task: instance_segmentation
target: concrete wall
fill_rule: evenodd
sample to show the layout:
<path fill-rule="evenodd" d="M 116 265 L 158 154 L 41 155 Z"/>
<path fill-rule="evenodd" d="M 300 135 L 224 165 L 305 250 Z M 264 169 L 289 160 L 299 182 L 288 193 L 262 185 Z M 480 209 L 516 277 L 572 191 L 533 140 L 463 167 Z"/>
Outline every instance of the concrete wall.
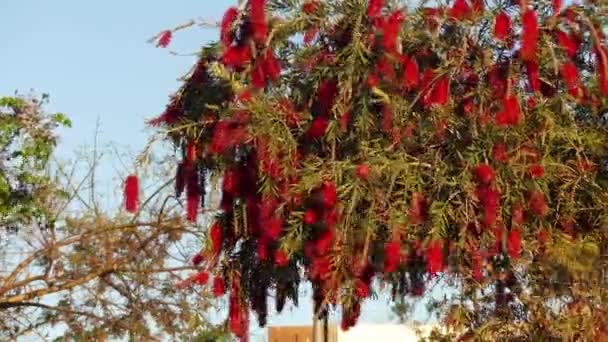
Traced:
<path fill-rule="evenodd" d="M 410 327 L 403 325 L 384 324 L 372 325 L 360 324 L 346 331 L 338 330 L 338 341 L 341 342 L 416 342 L 418 341 L 415 328 Z M 419 328 L 423 334 L 431 331 L 432 327 L 426 326 Z"/>

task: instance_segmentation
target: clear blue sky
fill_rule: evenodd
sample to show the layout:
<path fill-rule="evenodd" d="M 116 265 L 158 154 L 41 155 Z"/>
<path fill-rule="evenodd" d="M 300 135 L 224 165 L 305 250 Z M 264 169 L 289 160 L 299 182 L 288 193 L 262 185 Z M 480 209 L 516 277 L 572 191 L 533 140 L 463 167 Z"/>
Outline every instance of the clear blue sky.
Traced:
<path fill-rule="evenodd" d="M 74 128 L 63 131 L 59 154 L 67 156 L 77 147 L 92 141 L 97 119 L 101 120 L 101 142 L 113 142 L 139 152 L 150 133 L 145 130 L 144 120 L 162 112 L 170 94 L 178 88 L 177 78 L 185 73 L 195 61 L 193 57 L 172 56 L 165 50 L 146 43 L 147 39 L 165 28 L 170 28 L 194 18 L 219 19 L 227 7 L 237 0 L 191 0 L 171 1 L 149 0 L 1 0 L 0 5 L 0 95 L 10 95 L 15 91 L 26 92 L 32 89 L 40 93 L 49 93 L 51 97 L 50 110 L 64 112 L 73 120 Z M 208 29 L 195 28 L 176 33 L 170 49 L 180 53 L 193 53 L 200 46 L 216 38 L 218 32 Z M 271 318 L 269 324 L 310 324 L 310 307 L 307 300 L 302 300 L 302 308 Z M 362 321 L 380 323 L 389 321 L 389 307 L 384 300 L 364 306 Z M 113 177 L 109 172 L 104 177 Z"/>

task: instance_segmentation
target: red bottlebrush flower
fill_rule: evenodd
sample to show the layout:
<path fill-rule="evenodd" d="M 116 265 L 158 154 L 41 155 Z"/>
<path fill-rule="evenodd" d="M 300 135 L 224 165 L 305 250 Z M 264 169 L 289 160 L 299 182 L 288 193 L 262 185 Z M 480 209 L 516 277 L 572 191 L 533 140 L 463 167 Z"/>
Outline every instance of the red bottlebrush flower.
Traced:
<path fill-rule="evenodd" d="M 375 68 L 375 74 L 380 75 L 382 75 L 382 78 L 386 80 L 393 80 L 395 76 L 394 68 L 393 67 L 390 60 L 385 56 L 382 56 L 377 62 Z"/>
<path fill-rule="evenodd" d="M 217 255 L 221 251 L 222 243 L 222 233 L 220 224 L 216 222 L 212 226 L 209 231 L 210 241 L 211 239 L 211 246 L 213 253 Z"/>
<path fill-rule="evenodd" d="M 334 207 L 337 201 L 337 192 L 336 187 L 334 183 L 327 181 L 329 182 L 324 182 L 321 191 L 322 196 L 323 204 L 326 208 L 330 208 Z"/>
<path fill-rule="evenodd" d="M 497 190 L 489 187 L 485 185 L 477 186 L 476 193 L 478 197 L 483 208 L 483 222 L 486 227 L 493 227 L 495 224 L 497 219 L 500 202 L 500 192 Z"/>
<path fill-rule="evenodd" d="M 541 216 L 546 216 L 549 212 L 549 208 L 547 204 L 545 195 L 540 191 L 536 190 L 531 193 L 528 200 L 529 209 L 534 215 Z"/>
<path fill-rule="evenodd" d="M 227 149 L 232 148 L 241 143 L 245 138 L 247 134 L 246 130 L 243 126 L 235 125 L 233 123 L 226 121 L 220 121 L 215 125 L 214 129 L 209 150 L 212 154 L 220 154 L 224 153 Z"/>
<path fill-rule="evenodd" d="M 224 295 L 225 293 L 225 284 L 223 278 L 221 277 L 216 276 L 213 280 L 213 295 L 216 297 L 220 297 Z"/>
<path fill-rule="evenodd" d="M 484 260 L 480 253 L 479 252 L 475 252 L 472 257 L 472 275 L 475 280 L 479 282 L 483 280 L 483 272 Z"/>
<path fill-rule="evenodd" d="M 604 95 L 608 95 L 608 49 L 601 46 L 596 46 L 595 50 L 596 54 L 596 58 L 598 67 L 597 72 L 598 70 L 598 81 L 600 92 Z"/>
<path fill-rule="evenodd" d="M 448 103 L 450 96 L 450 80 L 446 77 L 441 77 L 436 83 L 434 87 L 432 92 L 431 99 L 432 104 L 439 105 L 437 106 L 442 106 Z"/>
<path fill-rule="evenodd" d="M 491 248 L 490 246 L 489 254 L 493 256 L 494 255 L 498 254 L 502 249 L 502 244 L 504 232 L 504 227 L 501 225 L 497 225 L 494 229 L 492 233 L 495 241 L 493 246 Z"/>
<path fill-rule="evenodd" d="M 366 180 L 369 176 L 370 171 L 369 166 L 365 164 L 360 164 L 362 165 L 357 165 L 355 170 L 357 177 L 358 177 L 363 180 Z"/>
<path fill-rule="evenodd" d="M 339 218 L 339 214 L 335 207 L 333 208 L 325 211 L 323 219 L 326 227 L 331 228 L 333 228 L 336 224 L 337 223 Z"/>
<path fill-rule="evenodd" d="M 196 275 L 195 282 L 200 285 L 204 285 L 208 282 L 209 278 L 209 274 L 205 271 L 201 271 Z"/>
<path fill-rule="evenodd" d="M 560 13 L 562 5 L 562 1 L 560 0 L 552 0 L 553 15 L 556 16 Z"/>
<path fill-rule="evenodd" d="M 518 229 L 512 229 L 509 233 L 507 239 L 507 251 L 510 257 L 510 258 L 515 259 L 519 258 L 521 254 L 521 231 Z"/>
<path fill-rule="evenodd" d="M 237 170 L 233 169 L 227 169 L 224 173 L 222 190 L 226 193 L 231 195 L 235 195 L 237 193 L 238 185 L 238 178 L 239 174 Z"/>
<path fill-rule="evenodd" d="M 393 12 L 383 26 L 383 33 L 382 40 L 385 51 L 389 53 L 392 53 L 396 51 L 397 43 L 397 39 L 404 17 L 401 11 L 398 10 Z"/>
<path fill-rule="evenodd" d="M 250 12 L 250 18 L 252 26 L 253 32 L 253 39 L 258 43 L 264 43 L 266 39 L 268 32 L 265 9 L 266 5 L 266 0 L 249 0 Z"/>
<path fill-rule="evenodd" d="M 403 65 L 404 70 L 403 77 L 403 83 L 406 90 L 411 90 L 415 89 L 418 85 L 420 80 L 419 69 L 418 65 L 415 59 L 411 58 L 406 58 Z"/>
<path fill-rule="evenodd" d="M 412 196 L 409 212 L 409 222 L 412 224 L 422 224 L 427 220 L 428 216 L 428 204 L 426 199 L 421 193 L 416 192 Z"/>
<path fill-rule="evenodd" d="M 440 240 L 435 240 L 429 244 L 427 252 L 427 270 L 431 275 L 435 275 L 435 274 L 444 270 L 443 251 L 443 242 Z"/>
<path fill-rule="evenodd" d="M 504 97 L 507 86 L 507 82 L 504 69 L 501 65 L 495 65 L 488 74 L 488 81 L 490 88 L 492 91 L 492 96 L 496 98 L 500 98 Z"/>
<path fill-rule="evenodd" d="M 240 68 L 248 62 L 251 58 L 251 52 L 249 46 L 245 44 L 246 45 L 235 46 L 231 46 L 225 49 L 222 56 L 222 61 L 224 65 L 230 68 Z"/>
<path fill-rule="evenodd" d="M 172 31 L 170 30 L 165 30 L 159 34 L 156 47 L 166 48 L 170 43 L 172 39 Z"/>
<path fill-rule="evenodd" d="M 379 80 L 376 74 L 372 73 L 370 75 L 369 73 L 367 80 L 367 84 L 369 88 L 373 88 L 377 86 L 379 82 Z"/>
<path fill-rule="evenodd" d="M 138 210 L 139 200 L 139 182 L 137 176 L 133 175 L 130 175 L 126 178 L 124 191 L 125 203 L 125 208 L 129 213 L 134 213 Z"/>
<path fill-rule="evenodd" d="M 329 124 L 329 122 L 327 118 L 322 116 L 319 116 L 314 119 L 313 120 L 311 125 L 307 132 L 307 136 L 312 139 L 318 139 L 322 137 L 324 135 L 327 128 Z"/>
<path fill-rule="evenodd" d="M 483 163 L 484 164 L 479 164 L 475 167 L 474 172 L 474 173 L 478 179 L 482 184 L 489 184 L 494 180 L 496 175 L 494 170 L 490 165 Z"/>
<path fill-rule="evenodd" d="M 514 126 L 520 123 L 520 108 L 518 99 L 515 95 L 511 95 L 503 98 L 503 111 L 497 114 L 496 118 L 496 122 L 498 126 L 503 127 Z"/>
<path fill-rule="evenodd" d="M 302 6 L 302 10 L 305 14 L 310 15 L 314 13 L 318 10 L 319 6 L 319 2 L 315 0 L 305 2 Z"/>
<path fill-rule="evenodd" d="M 257 246 L 257 250 L 258 258 L 260 261 L 264 261 L 268 259 L 268 246 L 266 242 L 267 241 L 260 241 Z"/>
<path fill-rule="evenodd" d="M 522 24 L 522 36 L 521 49 L 520 51 L 522 60 L 535 61 L 536 59 L 536 54 L 539 35 L 537 16 L 536 11 L 528 9 L 523 13 Z"/>
<path fill-rule="evenodd" d="M 492 158 L 493 160 L 498 162 L 505 163 L 509 161 L 509 158 L 505 144 L 501 142 L 499 142 L 494 145 L 491 152 Z"/>
<path fill-rule="evenodd" d="M 250 79 L 251 77 L 251 85 L 255 88 L 259 89 L 263 89 L 264 88 L 266 83 L 265 80 L 265 74 L 264 67 L 261 61 L 257 61 L 251 70 Z"/>
<path fill-rule="evenodd" d="M 578 49 L 578 43 L 576 39 L 572 37 L 567 33 L 561 30 L 557 31 L 557 39 L 560 46 L 566 53 L 569 57 L 574 59 L 576 57 Z"/>
<path fill-rule="evenodd" d="M 450 16 L 455 19 L 458 20 L 463 20 L 468 18 L 472 14 L 472 10 L 466 0 L 455 0 L 455 1 L 450 11 Z"/>
<path fill-rule="evenodd" d="M 281 234 L 283 230 L 283 221 L 281 218 L 275 217 L 268 221 L 267 230 L 266 228 L 265 235 L 272 241 L 277 241 Z"/>
<path fill-rule="evenodd" d="M 312 209 L 309 209 L 305 212 L 304 216 L 304 220 L 303 218 L 304 223 L 310 225 L 315 224 L 318 220 L 318 216 L 316 212 Z"/>
<path fill-rule="evenodd" d="M 198 212 L 198 208 L 201 200 L 200 193 L 199 174 L 194 170 L 190 170 L 187 181 L 186 187 L 187 215 L 187 219 L 191 222 L 196 222 Z"/>
<path fill-rule="evenodd" d="M 311 278 L 316 280 L 320 280 L 324 279 L 329 276 L 331 269 L 331 259 L 327 257 L 320 257 L 312 259 L 311 274 Z"/>
<path fill-rule="evenodd" d="M 539 71 L 539 67 L 537 63 L 533 61 L 528 61 L 525 63 L 530 89 L 534 92 L 538 92 L 541 88 Z"/>
<path fill-rule="evenodd" d="M 389 242 L 385 245 L 384 252 L 384 273 L 390 273 L 396 271 L 401 261 L 401 256 L 400 245 L 399 241 L 394 240 Z"/>
<path fill-rule="evenodd" d="M 332 229 L 328 229 L 323 232 L 319 238 L 315 243 L 315 248 L 317 255 L 322 256 L 327 254 L 330 250 L 333 244 L 333 242 L 335 237 L 335 233 Z"/>
<path fill-rule="evenodd" d="M 517 227 L 518 226 L 522 225 L 524 222 L 524 211 L 522 206 L 520 203 L 516 203 L 512 206 L 511 211 L 511 221 L 512 225 Z"/>
<path fill-rule="evenodd" d="M 576 65 L 572 62 L 567 62 L 561 66 L 561 73 L 562 77 L 570 95 L 574 97 L 578 97 L 582 95 L 579 83 L 579 78 L 578 71 Z"/>
<path fill-rule="evenodd" d="M 511 20 L 509 16 L 505 12 L 501 11 L 495 18 L 494 29 L 494 36 L 497 40 L 504 41 L 510 35 L 511 31 Z"/>
<path fill-rule="evenodd" d="M 276 81 L 279 79 L 281 71 L 281 67 L 272 50 L 268 49 L 264 57 L 263 64 L 264 74 L 272 81 Z"/>
<path fill-rule="evenodd" d="M 384 0 L 370 0 L 368 6 L 367 13 L 370 18 L 378 18 L 384 6 Z"/>
<path fill-rule="evenodd" d="M 192 262 L 194 265 L 198 265 L 204 261 L 204 258 L 202 254 L 201 253 L 198 253 L 192 258 Z"/>
<path fill-rule="evenodd" d="M 289 263 L 289 258 L 288 256 L 283 250 L 279 249 L 275 251 L 274 257 L 274 261 L 277 266 L 282 267 L 287 266 Z"/>
<path fill-rule="evenodd" d="M 186 149 L 186 160 L 188 163 L 189 164 L 193 163 L 196 159 L 196 144 L 193 142 L 189 142 Z"/>
<path fill-rule="evenodd" d="M 345 133 L 348 131 L 348 126 L 350 122 L 350 119 L 351 115 L 349 111 L 345 111 L 339 119 L 340 132 Z"/>
<path fill-rule="evenodd" d="M 360 280 L 357 280 L 356 282 L 356 286 L 355 291 L 356 295 L 360 298 L 365 298 L 369 297 L 370 293 L 370 290 L 368 285 L 364 282 Z"/>
<path fill-rule="evenodd" d="M 544 170 L 543 166 L 539 164 L 535 164 L 530 167 L 527 172 L 528 174 L 532 179 L 536 179 L 541 178 L 544 176 Z"/>
<path fill-rule="evenodd" d="M 232 30 L 232 26 L 236 19 L 238 15 L 238 10 L 234 7 L 230 7 L 225 13 L 222 20 L 221 25 L 221 29 L 220 33 L 221 41 L 224 46 L 228 46 L 231 45 L 233 39 Z"/>

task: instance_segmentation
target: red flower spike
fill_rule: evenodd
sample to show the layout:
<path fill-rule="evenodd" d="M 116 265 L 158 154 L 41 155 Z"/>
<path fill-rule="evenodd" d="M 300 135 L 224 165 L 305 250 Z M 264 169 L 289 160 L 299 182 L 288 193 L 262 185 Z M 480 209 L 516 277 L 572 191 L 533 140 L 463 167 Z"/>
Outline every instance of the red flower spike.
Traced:
<path fill-rule="evenodd" d="M 204 285 L 208 282 L 209 278 L 209 274 L 205 271 L 201 271 L 196 275 L 195 282 L 199 285 Z"/>
<path fill-rule="evenodd" d="M 503 163 L 508 163 L 509 159 L 505 143 L 499 142 L 494 145 L 491 152 L 492 159 L 495 161 Z"/>
<path fill-rule="evenodd" d="M 495 225 L 498 215 L 498 210 L 500 203 L 500 198 L 501 194 L 498 190 L 491 188 L 485 185 L 481 185 L 476 188 L 476 194 L 482 206 L 483 210 L 483 224 L 487 227 L 491 228 Z"/>
<path fill-rule="evenodd" d="M 162 32 L 161 32 L 158 38 L 156 47 L 164 48 L 168 47 L 172 39 L 172 31 L 170 30 L 166 30 Z"/>
<path fill-rule="evenodd" d="M 220 297 L 224 295 L 225 293 L 225 284 L 223 278 L 221 277 L 216 276 L 213 280 L 213 295 L 216 297 Z"/>
<path fill-rule="evenodd" d="M 554 16 L 560 15 L 559 14 L 561 10 L 562 4 L 562 0 L 552 0 L 553 17 Z"/>
<path fill-rule="evenodd" d="M 530 88 L 533 92 L 538 92 L 541 88 L 539 71 L 539 67 L 537 63 L 533 61 L 527 61 L 526 63 L 525 61 L 526 70 Z"/>
<path fill-rule="evenodd" d="M 316 212 L 312 209 L 309 209 L 305 212 L 304 216 L 304 220 L 303 218 L 304 223 L 310 225 L 315 224 L 318 220 L 318 216 Z"/>
<path fill-rule="evenodd" d="M 520 257 L 521 253 L 521 231 L 518 229 L 512 229 L 509 233 L 507 239 L 507 251 L 511 259 L 516 259 Z"/>
<path fill-rule="evenodd" d="M 260 61 L 256 62 L 256 63 L 251 70 L 251 76 L 250 74 L 251 81 L 251 85 L 255 88 L 259 89 L 263 89 L 265 86 L 265 72 L 263 63 Z"/>
<path fill-rule="evenodd" d="M 544 175 L 544 168 L 539 164 L 535 164 L 530 167 L 527 172 L 529 176 L 533 179 L 535 179 L 542 178 Z"/>
<path fill-rule="evenodd" d="M 272 81 L 276 81 L 279 79 L 281 71 L 281 67 L 279 62 L 276 58 L 272 50 L 268 49 L 266 52 L 263 62 L 263 67 L 265 76 L 266 76 Z"/>
<path fill-rule="evenodd" d="M 274 261 L 277 266 L 282 267 L 287 266 L 289 263 L 289 258 L 288 256 L 283 250 L 279 249 L 275 251 L 274 257 Z"/>
<path fill-rule="evenodd" d="M 378 77 L 373 73 L 371 74 L 369 74 L 367 80 L 367 84 L 369 88 L 373 88 L 377 86 L 379 82 Z"/>
<path fill-rule="evenodd" d="M 130 175 L 126 178 L 124 191 L 125 203 L 125 208 L 129 213 L 134 213 L 138 210 L 139 200 L 139 182 L 137 176 L 133 175 Z"/>
<path fill-rule="evenodd" d="M 450 80 L 444 76 L 439 79 L 436 83 L 431 96 L 432 100 L 432 104 L 435 104 L 439 106 L 442 106 L 448 103 L 450 96 Z"/>
<path fill-rule="evenodd" d="M 222 56 L 222 61 L 224 65 L 230 68 L 240 68 L 244 66 L 247 62 L 251 60 L 251 51 L 248 45 L 242 45 L 240 46 L 231 46 L 225 49 Z"/>
<path fill-rule="evenodd" d="M 415 59 L 411 58 L 407 58 L 404 62 L 404 66 L 403 83 L 406 90 L 411 90 L 415 89 L 418 85 L 420 81 L 419 68 L 417 63 Z"/>
<path fill-rule="evenodd" d="M 365 164 L 357 165 L 357 166 L 355 170 L 357 177 L 363 180 L 364 180 L 368 179 L 370 171 L 369 166 Z"/>
<path fill-rule="evenodd" d="M 401 261 L 401 256 L 400 245 L 399 241 L 394 240 L 389 242 L 385 245 L 384 254 L 384 273 L 390 273 L 396 271 Z"/>
<path fill-rule="evenodd" d="M 209 231 L 210 241 L 211 239 L 211 247 L 214 254 L 217 255 L 221 251 L 222 243 L 222 235 L 221 226 L 217 222 L 212 225 L 212 226 Z"/>
<path fill-rule="evenodd" d="M 266 0 L 249 0 L 250 14 L 250 18 L 253 31 L 252 38 L 258 43 L 264 43 L 267 37 L 268 31 L 266 20 L 266 15 L 265 10 L 266 4 Z"/>
<path fill-rule="evenodd" d="M 497 40 L 504 41 L 509 35 L 511 31 L 511 20 L 509 16 L 505 12 L 501 11 L 495 18 L 494 31 L 494 36 Z"/>
<path fill-rule="evenodd" d="M 546 216 L 549 212 L 549 208 L 547 204 L 545 195 L 540 191 L 536 190 L 531 193 L 529 197 L 528 202 L 529 208 L 532 213 L 537 216 Z"/>
<path fill-rule="evenodd" d="M 335 184 L 331 182 L 325 182 L 322 187 L 321 194 L 322 194 L 323 204 L 327 209 L 334 207 L 337 201 L 337 190 Z"/>
<path fill-rule="evenodd" d="M 192 259 L 192 264 L 196 266 L 200 264 L 204 261 L 204 258 L 201 253 L 197 253 Z"/>
<path fill-rule="evenodd" d="M 319 238 L 315 243 L 315 250 L 317 255 L 322 256 L 327 254 L 331 249 L 335 237 L 335 233 L 333 230 L 329 229 L 325 231 L 324 231 Z"/>
<path fill-rule="evenodd" d="M 576 58 L 577 53 L 578 49 L 578 43 L 576 39 L 560 29 L 557 33 L 557 39 L 560 46 L 566 53 L 572 59 Z"/>
<path fill-rule="evenodd" d="M 232 26 L 236 19 L 238 15 L 238 10 L 234 7 L 230 7 L 225 13 L 222 20 L 221 25 L 220 36 L 221 41 L 224 46 L 228 46 L 231 45 L 233 38 L 231 30 L 232 30 Z"/>
<path fill-rule="evenodd" d="M 379 17 L 384 6 L 384 0 L 369 0 L 369 2 L 367 12 L 368 16 L 373 19 Z"/>
<path fill-rule="evenodd" d="M 360 298 L 365 298 L 369 297 L 370 293 L 370 290 L 368 285 L 364 282 L 360 280 L 357 280 L 356 283 L 356 287 L 355 291 L 356 295 Z"/>
<path fill-rule="evenodd" d="M 496 122 L 498 126 L 502 127 L 515 126 L 519 124 L 520 120 L 520 109 L 519 102 L 518 98 L 514 95 L 510 95 L 503 99 L 503 111 L 496 115 Z"/>
<path fill-rule="evenodd" d="M 522 23 L 522 38 L 520 54 L 522 59 L 528 61 L 535 61 L 539 36 L 539 31 L 538 26 L 537 15 L 534 10 L 526 9 L 523 14 Z"/>
<path fill-rule="evenodd" d="M 596 45 L 596 58 L 598 67 L 597 72 L 598 70 L 598 81 L 600 92 L 604 95 L 608 95 L 608 49 L 601 46 L 597 47 Z"/>
<path fill-rule="evenodd" d="M 324 135 L 327 128 L 329 124 L 329 122 L 327 118 L 322 116 L 319 116 L 314 119 L 313 120 L 311 125 L 308 131 L 307 132 L 307 136 L 312 139 L 316 139 L 315 140 L 320 138 Z"/>
<path fill-rule="evenodd" d="M 443 242 L 440 240 L 435 240 L 429 244 L 427 251 L 427 270 L 431 275 L 435 275 L 435 274 L 444 270 L 443 253 Z"/>
<path fill-rule="evenodd" d="M 455 0 L 455 1 L 450 11 L 450 16 L 455 19 L 461 21 L 459 20 L 464 20 L 468 18 L 472 14 L 472 10 L 468 3 L 467 4 L 467 0 Z"/>
<path fill-rule="evenodd" d="M 483 281 L 483 272 L 484 260 L 482 256 L 481 256 L 479 252 L 475 252 L 473 256 L 472 257 L 472 275 L 475 280 L 479 282 Z"/>
<path fill-rule="evenodd" d="M 315 0 L 305 2 L 302 6 L 302 10 L 305 14 L 309 15 L 313 14 L 318 10 L 319 6 L 319 2 Z"/>
<path fill-rule="evenodd" d="M 388 134 L 392 132 L 394 116 L 393 112 L 388 106 L 384 106 L 383 110 L 382 123 L 382 127 L 384 132 Z"/>
<path fill-rule="evenodd" d="M 490 165 L 486 164 L 480 164 L 475 167 L 474 172 L 474 173 L 478 179 L 482 184 L 489 184 L 494 180 L 496 175 L 494 170 Z"/>
<path fill-rule="evenodd" d="M 268 259 L 268 247 L 265 241 L 260 241 L 257 247 L 257 249 L 258 257 L 260 261 L 264 261 Z"/>
<path fill-rule="evenodd" d="M 396 52 L 397 43 L 397 39 L 404 17 L 401 11 L 398 10 L 393 12 L 383 26 L 383 33 L 382 40 L 385 51 L 389 53 L 393 53 Z"/>
<path fill-rule="evenodd" d="M 522 205 L 519 203 L 514 203 L 511 209 L 511 222 L 513 226 L 517 227 L 523 224 L 524 222 L 524 211 Z"/>
<path fill-rule="evenodd" d="M 189 142 L 186 149 L 186 159 L 188 163 L 189 164 L 193 163 L 196 159 L 196 143 L 192 142 Z"/>
<path fill-rule="evenodd" d="M 283 231 L 283 222 L 282 218 L 274 217 L 268 221 L 268 223 L 267 228 L 265 232 L 266 237 L 272 241 L 277 241 L 278 239 L 281 235 Z"/>

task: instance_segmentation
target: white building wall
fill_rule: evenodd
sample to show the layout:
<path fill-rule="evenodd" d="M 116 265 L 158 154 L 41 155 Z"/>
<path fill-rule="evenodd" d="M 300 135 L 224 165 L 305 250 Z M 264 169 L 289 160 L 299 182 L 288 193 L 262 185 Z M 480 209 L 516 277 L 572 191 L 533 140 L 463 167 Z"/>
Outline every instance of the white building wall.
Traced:
<path fill-rule="evenodd" d="M 347 331 L 338 330 L 338 342 L 418 342 L 418 336 L 416 333 L 416 328 L 405 326 L 407 325 L 381 324 L 368 325 L 364 324 L 359 324 Z M 422 334 L 430 332 L 432 328 L 431 326 L 422 326 L 417 328 L 422 332 Z"/>

